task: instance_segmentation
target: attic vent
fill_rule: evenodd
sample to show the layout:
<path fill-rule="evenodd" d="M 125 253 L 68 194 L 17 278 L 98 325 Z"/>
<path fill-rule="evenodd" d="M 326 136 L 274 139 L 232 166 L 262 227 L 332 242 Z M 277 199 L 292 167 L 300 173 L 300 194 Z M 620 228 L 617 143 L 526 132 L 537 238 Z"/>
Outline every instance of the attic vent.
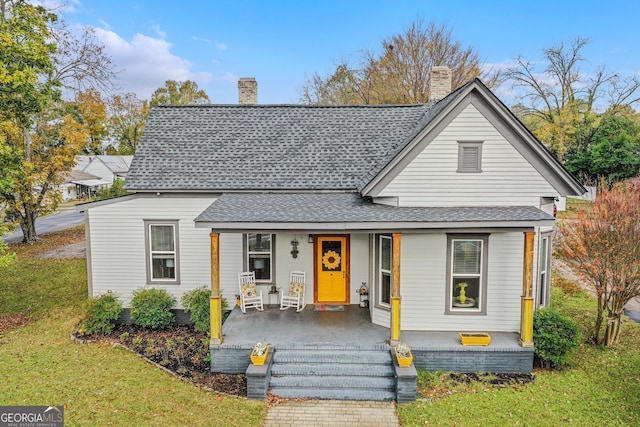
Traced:
<path fill-rule="evenodd" d="M 458 168 L 457 172 L 466 173 L 477 173 L 482 172 L 482 142 L 465 142 L 458 142 Z"/>

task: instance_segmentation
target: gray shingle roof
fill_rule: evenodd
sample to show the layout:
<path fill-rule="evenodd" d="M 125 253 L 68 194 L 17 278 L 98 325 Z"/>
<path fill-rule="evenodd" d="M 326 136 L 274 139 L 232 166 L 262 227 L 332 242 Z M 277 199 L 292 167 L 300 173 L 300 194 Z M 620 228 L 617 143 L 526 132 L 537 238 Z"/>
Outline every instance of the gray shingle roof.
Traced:
<path fill-rule="evenodd" d="M 135 191 L 178 190 L 213 191 L 238 190 L 355 190 L 370 172 L 381 168 L 380 162 L 390 153 L 397 153 L 424 122 L 424 118 L 434 104 L 394 106 L 355 106 L 323 107 L 292 105 L 250 105 L 158 106 L 153 108 L 126 180 L 126 189 Z"/>
<path fill-rule="evenodd" d="M 349 223 L 417 223 L 422 228 L 429 228 L 430 224 L 457 223 L 462 226 L 472 223 L 501 223 L 501 226 L 507 226 L 516 221 L 519 225 L 553 221 L 553 217 L 532 206 L 486 207 L 397 207 L 375 204 L 354 193 L 227 193 L 221 196 L 195 219 L 195 223 L 233 223 L 240 227 L 244 223 L 280 224 L 285 223 L 323 223 L 328 224 Z"/>

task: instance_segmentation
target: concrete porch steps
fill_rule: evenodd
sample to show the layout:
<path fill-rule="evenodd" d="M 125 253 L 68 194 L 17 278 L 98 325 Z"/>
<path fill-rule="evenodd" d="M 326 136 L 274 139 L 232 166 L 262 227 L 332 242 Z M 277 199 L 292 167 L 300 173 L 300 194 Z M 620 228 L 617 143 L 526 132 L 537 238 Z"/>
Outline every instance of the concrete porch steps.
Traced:
<path fill-rule="evenodd" d="M 367 400 L 388 401 L 396 399 L 396 379 L 389 350 L 364 350 L 325 348 L 320 347 L 301 349 L 282 349 L 274 352 L 269 387 L 272 394 L 287 398 L 304 398 L 342 400 Z"/>

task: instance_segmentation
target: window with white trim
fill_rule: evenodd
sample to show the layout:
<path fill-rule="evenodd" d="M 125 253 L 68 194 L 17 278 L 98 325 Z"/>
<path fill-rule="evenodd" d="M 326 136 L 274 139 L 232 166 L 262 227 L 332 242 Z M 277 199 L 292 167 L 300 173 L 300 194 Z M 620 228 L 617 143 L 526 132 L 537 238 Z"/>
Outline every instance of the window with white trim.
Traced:
<path fill-rule="evenodd" d="M 392 259 L 392 236 L 378 235 L 378 277 L 377 284 L 378 282 L 377 297 L 377 305 L 384 307 L 390 307 L 391 289 Z"/>
<path fill-rule="evenodd" d="M 482 172 L 482 142 L 467 142 L 469 141 L 462 142 L 458 141 L 458 167 L 457 172 L 462 173 L 478 173 Z"/>
<path fill-rule="evenodd" d="M 251 233 L 244 234 L 245 262 L 245 267 L 246 271 L 255 271 L 256 282 L 273 283 L 274 279 L 274 251 L 275 235 L 271 234 Z"/>
<path fill-rule="evenodd" d="M 539 285 L 538 306 L 543 307 L 547 305 L 549 301 L 550 279 L 549 275 L 550 257 L 550 237 L 544 234 L 540 242 L 539 280 L 538 281 Z"/>
<path fill-rule="evenodd" d="M 464 313 L 486 314 L 486 298 L 487 256 L 488 236 L 484 235 L 448 235 L 447 246 L 448 250 L 447 263 L 447 306 L 445 312 L 449 314 Z"/>
<path fill-rule="evenodd" d="M 147 283 L 164 283 L 179 284 L 179 278 L 178 233 L 178 221 L 165 221 L 149 220 L 145 222 L 146 237 L 145 238 L 146 247 Z"/>

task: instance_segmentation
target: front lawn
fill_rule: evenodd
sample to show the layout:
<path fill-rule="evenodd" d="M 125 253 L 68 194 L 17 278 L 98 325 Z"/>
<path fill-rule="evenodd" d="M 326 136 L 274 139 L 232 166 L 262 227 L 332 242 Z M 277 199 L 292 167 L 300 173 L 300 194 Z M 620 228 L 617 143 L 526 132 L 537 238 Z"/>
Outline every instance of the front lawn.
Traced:
<path fill-rule="evenodd" d="M 65 405 L 65 425 L 185 425 L 240 426 L 261 425 L 266 413 L 265 402 L 256 402 L 199 389 L 193 385 L 156 368 L 129 351 L 102 343 L 82 345 L 71 342 L 70 335 L 78 321 L 87 292 L 85 261 L 80 259 L 49 259 L 37 258 L 38 254 L 50 249 L 53 241 L 73 241 L 73 230 L 53 235 L 34 245 L 12 245 L 10 249 L 18 254 L 18 263 L 0 274 L 0 317 L 15 316 L 28 316 L 30 322 L 27 326 L 0 331 L 0 368 L 2 383 L 0 390 L 0 405 Z"/>
<path fill-rule="evenodd" d="M 422 399 L 414 403 L 399 406 L 398 410 L 403 426 L 433 425 L 480 426 L 494 425 L 553 426 L 568 424 L 582 426 L 636 426 L 640 417 L 640 325 L 628 320 L 623 323 L 623 332 L 619 346 L 613 349 L 603 349 L 584 343 L 572 357 L 571 365 L 562 371 L 535 371 L 536 380 L 530 384 L 506 387 L 498 387 L 482 382 L 474 382 L 467 384 L 451 381 L 446 373 L 419 372 L 419 385 Z M 584 292 L 569 296 L 562 291 L 554 289 L 551 303 L 578 321 L 583 323 L 593 319 L 595 311 L 595 300 Z M 581 329 L 586 331 L 587 327 L 583 324 Z"/>

